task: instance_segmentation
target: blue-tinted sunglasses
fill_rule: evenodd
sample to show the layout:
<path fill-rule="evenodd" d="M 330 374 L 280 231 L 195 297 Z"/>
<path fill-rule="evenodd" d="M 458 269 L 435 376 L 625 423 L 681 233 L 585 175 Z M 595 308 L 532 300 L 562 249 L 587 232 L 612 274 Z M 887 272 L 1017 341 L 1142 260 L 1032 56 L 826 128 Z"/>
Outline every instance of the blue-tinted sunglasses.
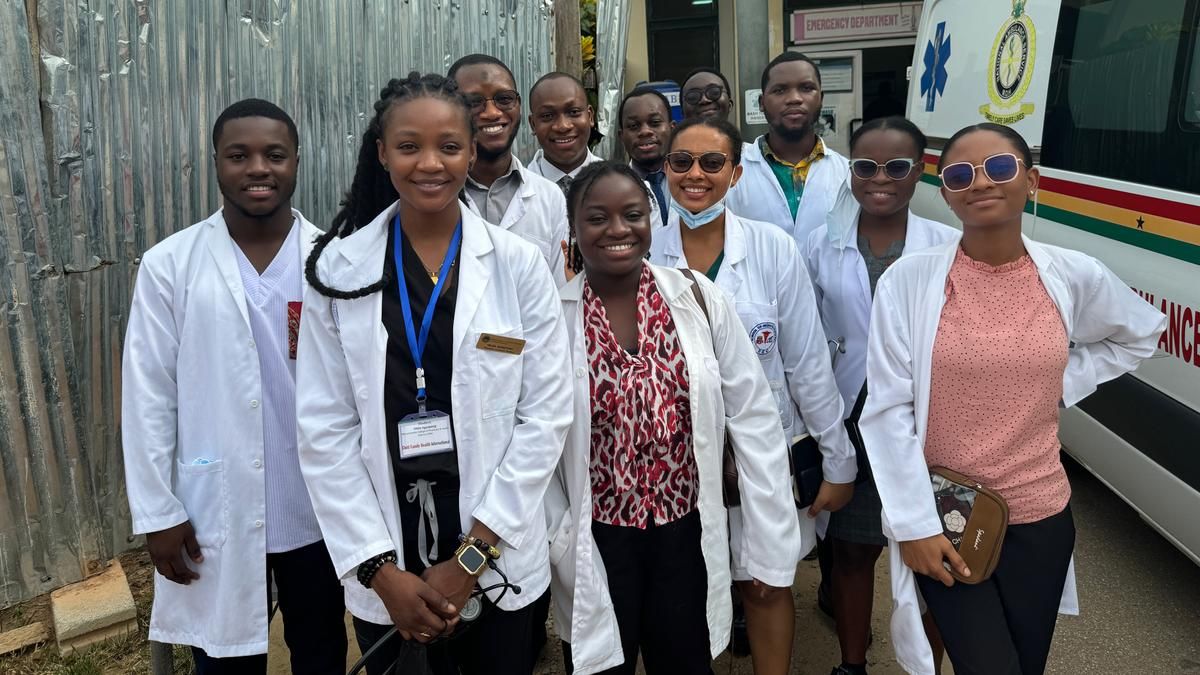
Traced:
<path fill-rule="evenodd" d="M 940 173 L 940 178 L 945 189 L 951 192 L 958 192 L 967 190 L 973 185 L 977 169 L 982 168 L 985 175 L 992 183 L 999 184 L 1010 182 L 1016 178 L 1019 172 L 1019 166 L 1025 162 L 1012 153 L 1003 153 L 989 156 L 979 165 L 974 165 L 969 162 L 959 162 L 945 166 Z"/>

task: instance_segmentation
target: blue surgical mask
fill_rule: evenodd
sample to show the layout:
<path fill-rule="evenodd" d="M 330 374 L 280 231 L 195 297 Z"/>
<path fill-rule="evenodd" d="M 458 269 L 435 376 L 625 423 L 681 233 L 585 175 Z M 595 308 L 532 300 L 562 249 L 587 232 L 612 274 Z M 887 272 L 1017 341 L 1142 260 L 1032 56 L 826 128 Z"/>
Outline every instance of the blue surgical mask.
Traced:
<path fill-rule="evenodd" d="M 725 204 L 728 194 L 728 190 L 732 188 L 733 177 L 731 174 L 730 184 L 727 188 L 725 196 L 710 206 L 698 213 L 692 213 L 675 201 L 671 202 L 671 209 L 676 213 L 689 229 L 695 230 L 711 222 L 720 216 L 726 208 Z"/>
<path fill-rule="evenodd" d="M 721 215 L 725 209 L 725 197 L 698 213 L 692 213 L 676 202 L 672 202 L 670 206 L 673 211 L 678 215 L 683 223 L 690 229 L 697 229 L 711 222 Z"/>

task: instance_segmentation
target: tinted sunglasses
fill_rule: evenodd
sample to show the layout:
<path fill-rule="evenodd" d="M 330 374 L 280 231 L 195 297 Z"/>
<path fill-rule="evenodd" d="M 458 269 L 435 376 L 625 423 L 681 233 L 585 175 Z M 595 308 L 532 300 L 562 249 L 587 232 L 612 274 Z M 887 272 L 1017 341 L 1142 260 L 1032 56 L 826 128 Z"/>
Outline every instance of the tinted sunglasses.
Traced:
<path fill-rule="evenodd" d="M 473 113 L 477 113 L 481 111 L 485 108 L 488 101 L 492 101 L 498 110 L 505 111 L 510 111 L 520 102 L 520 96 L 518 92 L 514 90 L 505 90 L 496 93 L 494 96 L 489 98 L 478 95 L 467 95 L 465 98 Z"/>
<path fill-rule="evenodd" d="M 720 173 L 728 160 L 728 156 L 724 153 L 718 152 L 707 152 L 697 156 L 685 151 L 674 151 L 665 156 L 666 163 L 674 173 L 688 173 L 694 164 L 698 161 L 703 172 L 710 174 Z"/>
<path fill-rule="evenodd" d="M 878 173 L 882 169 L 887 177 L 893 180 L 901 180 L 909 176 L 917 162 L 910 158 L 897 158 L 889 160 L 882 164 L 870 159 L 855 159 L 851 161 L 850 166 L 855 177 L 864 180 L 873 179 Z"/>
<path fill-rule="evenodd" d="M 1019 166 L 1025 162 L 1011 153 L 1003 153 L 989 156 L 979 165 L 974 165 L 969 162 L 959 162 L 945 166 L 940 173 L 940 178 L 945 189 L 951 192 L 958 192 L 967 190 L 973 185 L 977 169 L 982 168 L 985 175 L 993 184 L 1001 184 L 1010 182 L 1016 178 L 1019 172 Z"/>
<path fill-rule="evenodd" d="M 717 102 L 725 92 L 724 86 L 717 84 L 713 84 L 702 88 L 692 88 L 685 91 L 683 95 L 684 101 L 690 105 L 700 104 L 701 100 L 706 99 L 711 102 Z"/>

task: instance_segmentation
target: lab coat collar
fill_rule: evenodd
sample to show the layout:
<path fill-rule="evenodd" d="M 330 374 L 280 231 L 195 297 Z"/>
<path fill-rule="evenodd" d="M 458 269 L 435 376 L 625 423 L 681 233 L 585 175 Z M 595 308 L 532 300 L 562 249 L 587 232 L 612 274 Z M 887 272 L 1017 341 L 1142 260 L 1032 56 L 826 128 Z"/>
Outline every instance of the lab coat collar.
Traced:
<path fill-rule="evenodd" d="M 686 276 L 669 273 L 662 271 L 671 268 L 661 267 L 644 261 L 642 265 L 649 265 L 660 294 L 671 304 L 685 293 L 690 293 L 691 282 Z M 570 282 L 560 288 L 560 299 L 565 302 L 581 302 L 585 273 L 581 272 Z"/>
<path fill-rule="evenodd" d="M 745 259 L 747 250 L 745 227 L 747 226 L 741 218 L 726 209 L 725 214 L 725 232 L 724 255 L 722 265 L 733 265 Z M 664 242 L 664 253 L 668 256 L 672 256 L 677 260 L 676 267 L 681 267 L 685 257 L 682 242 L 681 228 L 684 227 L 678 215 L 673 212 L 668 216 L 668 221 L 666 227 L 655 231 L 653 236 L 662 238 Z"/>
<path fill-rule="evenodd" d="M 766 159 L 763 155 L 758 142 L 765 136 L 761 135 L 752 141 L 743 144 L 742 163 L 766 163 Z"/>

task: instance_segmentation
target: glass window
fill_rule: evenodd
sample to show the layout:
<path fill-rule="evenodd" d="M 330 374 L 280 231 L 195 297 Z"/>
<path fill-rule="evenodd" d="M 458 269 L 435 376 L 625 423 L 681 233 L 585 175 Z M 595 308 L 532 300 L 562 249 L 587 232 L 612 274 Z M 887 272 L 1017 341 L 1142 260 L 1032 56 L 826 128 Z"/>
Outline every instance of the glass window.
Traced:
<path fill-rule="evenodd" d="M 647 0 L 648 19 L 652 20 L 675 19 L 690 19 L 704 17 L 713 17 L 717 16 L 716 0 Z"/>
<path fill-rule="evenodd" d="M 1192 55 L 1187 88 L 1183 100 L 1183 117 L 1185 121 L 1193 125 L 1200 125 L 1200 14 L 1197 15 L 1197 23 L 1192 32 L 1193 36 Z"/>
<path fill-rule="evenodd" d="M 1195 99 L 1194 75 L 1189 93 L 1185 78 L 1194 57 L 1190 51 L 1192 31 L 1185 28 L 1184 18 L 1191 0 L 1158 0 L 1148 3 L 1134 3 L 1127 0 L 1063 0 L 1051 67 L 1041 162 L 1047 166 L 1145 184 L 1194 192 L 1200 190 L 1200 130 L 1185 127 L 1188 95 Z"/>

